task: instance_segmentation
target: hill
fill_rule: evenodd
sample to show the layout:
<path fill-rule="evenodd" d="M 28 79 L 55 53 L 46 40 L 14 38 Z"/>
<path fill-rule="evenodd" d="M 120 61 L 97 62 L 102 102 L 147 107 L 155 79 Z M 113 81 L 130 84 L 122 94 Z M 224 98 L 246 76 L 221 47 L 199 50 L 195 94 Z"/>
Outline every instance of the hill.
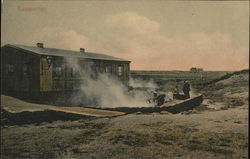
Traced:
<path fill-rule="evenodd" d="M 214 102 L 220 102 L 224 103 L 225 107 L 222 108 L 225 109 L 232 107 L 241 106 L 245 104 L 248 104 L 249 90 L 249 70 L 242 70 L 244 71 L 240 71 L 234 72 L 213 80 L 209 82 L 201 84 L 198 86 L 196 86 L 196 91 L 198 91 L 202 93 L 206 98 L 208 98 Z"/>

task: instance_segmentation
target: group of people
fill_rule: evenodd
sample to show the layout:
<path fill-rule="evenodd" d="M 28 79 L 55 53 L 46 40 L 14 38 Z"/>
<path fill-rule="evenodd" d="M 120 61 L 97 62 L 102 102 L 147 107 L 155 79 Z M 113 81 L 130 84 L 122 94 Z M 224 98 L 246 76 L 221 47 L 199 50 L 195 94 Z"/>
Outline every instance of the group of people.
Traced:
<path fill-rule="evenodd" d="M 182 100 L 190 98 L 190 86 L 189 82 L 185 81 L 184 80 L 183 89 L 182 87 L 183 94 L 180 94 L 178 86 L 174 86 L 176 87 L 173 89 L 173 99 L 180 99 Z M 162 103 L 163 105 L 165 101 L 166 103 L 165 97 L 166 99 L 166 95 L 163 93 L 159 93 L 163 90 L 162 89 L 160 86 L 159 89 L 155 89 L 157 90 L 153 93 L 153 97 L 148 100 L 149 103 L 153 102 L 154 103 L 158 106 L 162 105 Z"/>
<path fill-rule="evenodd" d="M 184 82 L 183 87 L 182 92 L 183 90 L 184 95 L 182 95 L 180 94 L 178 86 L 176 86 L 173 90 L 173 99 L 185 99 L 190 98 L 190 92 L 189 94 L 190 90 L 190 86 L 189 82 L 185 81 Z"/>

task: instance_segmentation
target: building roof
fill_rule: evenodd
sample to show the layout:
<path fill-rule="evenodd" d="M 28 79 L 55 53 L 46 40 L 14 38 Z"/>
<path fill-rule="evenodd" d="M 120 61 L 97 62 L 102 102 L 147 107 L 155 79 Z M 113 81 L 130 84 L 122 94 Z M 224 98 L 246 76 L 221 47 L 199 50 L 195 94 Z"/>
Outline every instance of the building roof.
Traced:
<path fill-rule="evenodd" d="M 32 52 L 36 54 L 43 55 L 57 56 L 68 57 L 72 57 L 90 59 L 108 60 L 113 61 L 118 61 L 131 62 L 128 60 L 126 60 L 118 58 L 103 54 L 88 52 L 84 52 L 68 50 L 59 49 L 51 48 L 42 48 L 35 46 L 29 46 L 13 44 L 7 44 L 9 45 L 4 45 L 6 46 L 13 47 L 14 48 L 23 50 Z"/>

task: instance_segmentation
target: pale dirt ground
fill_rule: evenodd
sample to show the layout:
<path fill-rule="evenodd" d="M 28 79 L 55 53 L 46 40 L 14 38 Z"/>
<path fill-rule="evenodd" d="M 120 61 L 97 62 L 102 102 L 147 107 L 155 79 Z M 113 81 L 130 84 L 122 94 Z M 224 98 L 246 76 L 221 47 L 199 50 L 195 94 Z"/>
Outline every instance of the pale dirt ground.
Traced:
<path fill-rule="evenodd" d="M 52 107 L 48 105 L 46 105 L 36 104 L 27 102 L 16 98 L 4 95 L 1 95 L 1 107 L 5 109 L 10 112 L 16 112 L 29 111 L 33 112 L 31 111 L 41 111 Z"/>
<path fill-rule="evenodd" d="M 9 112 L 14 113 L 16 113 L 26 111 L 32 112 L 37 111 L 51 110 L 64 112 L 67 113 L 72 113 L 81 115 L 92 116 L 101 117 L 114 116 L 126 114 L 122 112 L 103 110 L 100 110 L 88 108 L 76 107 L 68 106 L 70 107 L 60 107 L 48 105 L 37 104 L 26 102 L 22 100 L 10 96 L 2 95 L 1 96 L 1 104 L 2 108 Z"/>
<path fill-rule="evenodd" d="M 177 114 L 161 114 L 157 113 L 147 114 L 132 114 L 109 118 L 96 118 L 84 119 L 73 121 L 56 121 L 49 123 L 7 126 L 2 127 L 2 154 L 1 158 L 43 158 L 86 159 L 103 158 L 107 159 L 114 158 L 125 159 L 138 158 L 163 159 L 167 158 L 172 159 L 239 159 L 248 158 L 248 112 L 249 108 L 248 97 L 249 74 L 238 76 L 218 82 L 201 91 L 205 95 L 205 99 L 202 105 L 192 110 Z"/>

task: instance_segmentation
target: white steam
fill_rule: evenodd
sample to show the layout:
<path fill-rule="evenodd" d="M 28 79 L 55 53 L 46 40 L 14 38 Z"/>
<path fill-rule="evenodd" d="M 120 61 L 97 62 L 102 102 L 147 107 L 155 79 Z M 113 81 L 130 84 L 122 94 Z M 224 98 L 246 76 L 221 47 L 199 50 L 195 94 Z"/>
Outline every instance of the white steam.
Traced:
<path fill-rule="evenodd" d="M 130 78 L 129 84 L 131 85 L 129 86 L 136 87 L 140 87 L 153 88 L 157 88 L 157 86 L 152 80 L 146 81 L 141 80 L 137 79 L 134 79 Z"/>
<path fill-rule="evenodd" d="M 79 72 L 78 77 L 81 81 L 80 82 L 79 91 L 75 94 L 70 99 L 72 103 L 85 106 L 110 107 L 148 107 L 153 105 L 147 102 L 150 96 L 149 92 L 145 91 L 141 91 L 137 90 L 129 91 L 127 87 L 123 85 L 121 81 L 117 80 L 110 75 L 103 73 L 98 73 L 98 76 L 95 71 L 91 70 L 91 68 L 95 68 L 94 63 L 90 61 L 85 61 L 80 63 L 76 58 L 66 58 L 67 67 L 72 68 L 74 72 Z M 145 82 L 141 82 L 138 80 L 132 80 L 132 86 L 154 87 L 157 86 L 152 82 L 147 83 Z"/>

